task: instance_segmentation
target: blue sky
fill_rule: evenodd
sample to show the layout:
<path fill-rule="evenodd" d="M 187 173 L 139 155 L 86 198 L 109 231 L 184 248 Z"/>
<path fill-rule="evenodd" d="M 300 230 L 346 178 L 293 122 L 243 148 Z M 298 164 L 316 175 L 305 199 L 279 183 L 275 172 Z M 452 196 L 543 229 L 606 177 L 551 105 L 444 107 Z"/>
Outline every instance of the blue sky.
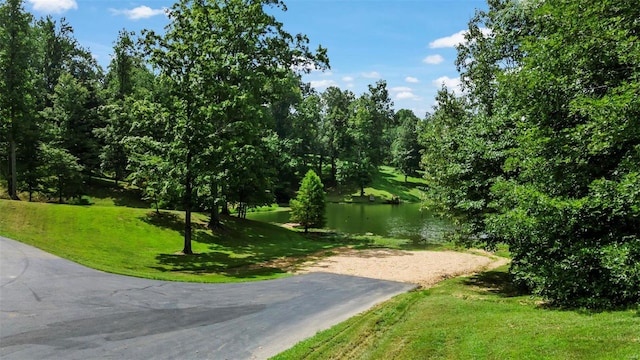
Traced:
<path fill-rule="evenodd" d="M 403 108 L 412 109 L 420 118 L 432 108 L 436 92 L 444 82 L 450 89 L 455 89 L 459 82 L 454 63 L 456 55 L 454 46 L 462 40 L 462 34 L 476 9 L 486 9 L 486 0 L 285 0 L 288 11 L 274 13 L 289 32 L 307 34 L 314 48 L 320 44 L 328 49 L 331 71 L 313 73 L 304 76 L 319 92 L 331 85 L 350 90 L 359 95 L 367 90 L 367 85 L 382 79 L 386 80 L 396 110 Z M 85 47 L 89 49 L 104 68 L 109 64 L 113 43 L 122 28 L 138 33 L 145 28 L 161 31 L 168 21 L 162 9 L 172 6 L 173 0 L 26 0 L 26 9 L 38 17 L 51 15 L 56 19 L 64 16 L 74 29 L 76 39 Z"/>

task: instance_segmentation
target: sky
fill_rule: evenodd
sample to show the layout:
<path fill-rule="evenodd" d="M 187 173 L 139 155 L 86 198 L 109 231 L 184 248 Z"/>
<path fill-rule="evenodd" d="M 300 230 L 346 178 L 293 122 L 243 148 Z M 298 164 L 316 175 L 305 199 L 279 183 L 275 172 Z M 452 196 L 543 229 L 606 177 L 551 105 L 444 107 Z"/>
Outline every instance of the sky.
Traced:
<path fill-rule="evenodd" d="M 420 118 L 433 109 L 436 94 L 443 84 L 455 91 L 459 85 L 459 75 L 454 64 L 456 56 L 455 46 L 461 42 L 469 21 L 477 9 L 486 10 L 486 0 L 284 0 L 288 11 L 271 11 L 289 32 L 307 34 L 313 49 L 320 45 L 327 48 L 331 69 L 323 72 L 316 71 L 302 77 L 321 93 L 327 86 L 336 86 L 353 92 L 358 96 L 367 91 L 367 86 L 379 80 L 385 80 L 395 109 L 411 109 Z M 144 28 L 162 32 L 168 21 L 164 9 L 171 7 L 174 1 L 158 0 L 25 0 L 25 8 L 37 18 L 50 15 L 55 19 L 65 18 L 74 29 L 75 37 L 82 46 L 89 49 L 102 67 L 106 69 L 110 61 L 114 43 L 120 30 L 125 29 L 139 34 Z"/>

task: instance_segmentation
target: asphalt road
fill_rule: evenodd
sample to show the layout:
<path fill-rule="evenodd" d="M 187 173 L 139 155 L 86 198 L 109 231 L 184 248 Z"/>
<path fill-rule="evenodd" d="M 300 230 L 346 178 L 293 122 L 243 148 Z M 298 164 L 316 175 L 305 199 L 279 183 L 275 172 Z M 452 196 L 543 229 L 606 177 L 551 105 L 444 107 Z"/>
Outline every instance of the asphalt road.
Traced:
<path fill-rule="evenodd" d="M 268 281 L 227 284 L 206 284 L 157 281 L 110 274 L 87 268 L 18 242 L 0 237 L 0 356 L 3 360 L 16 359 L 232 359 L 264 359 L 287 349 L 296 343 L 398 294 L 414 288 L 409 284 L 324 273 L 316 273 Z"/>

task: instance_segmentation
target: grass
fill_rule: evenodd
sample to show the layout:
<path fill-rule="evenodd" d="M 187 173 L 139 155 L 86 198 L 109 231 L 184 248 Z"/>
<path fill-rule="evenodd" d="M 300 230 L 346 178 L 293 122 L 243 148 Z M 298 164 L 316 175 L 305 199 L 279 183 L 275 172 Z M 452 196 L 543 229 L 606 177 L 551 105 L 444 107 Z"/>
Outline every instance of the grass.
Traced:
<path fill-rule="evenodd" d="M 265 267 L 256 265 L 276 258 L 301 256 L 321 250 L 346 245 L 338 239 L 310 238 L 274 225 L 234 218 L 224 218 L 224 229 L 213 233 L 205 227 L 205 218 L 196 215 L 192 245 L 195 255 L 182 255 L 178 253 L 182 248 L 183 222 L 182 213 L 165 211 L 157 216 L 153 210 L 118 206 L 80 206 L 0 200 L 0 235 L 32 245 L 54 254 L 93 268 L 109 272 L 155 279 L 206 282 L 229 282 L 267 279 L 288 276 L 283 270 L 276 267 Z"/>
<path fill-rule="evenodd" d="M 387 302 L 318 334 L 313 337 L 278 355 L 274 359 L 615 359 L 640 360 L 640 312 L 636 310 L 605 312 L 567 311 L 545 308 L 538 299 L 520 294 L 511 285 L 505 268 L 469 277 L 450 279 L 431 289 L 399 295 Z"/>
<path fill-rule="evenodd" d="M 385 166 L 381 166 L 371 185 L 364 188 L 366 197 L 360 197 L 360 189 L 348 188 L 332 189 L 327 196 L 327 200 L 331 202 L 369 202 L 369 195 L 374 195 L 376 203 L 382 203 L 387 200 L 391 200 L 395 195 L 405 202 L 417 202 L 421 200 L 421 192 L 420 187 L 426 186 L 426 180 L 416 177 L 408 177 L 406 184 L 403 175 L 392 167 Z"/>

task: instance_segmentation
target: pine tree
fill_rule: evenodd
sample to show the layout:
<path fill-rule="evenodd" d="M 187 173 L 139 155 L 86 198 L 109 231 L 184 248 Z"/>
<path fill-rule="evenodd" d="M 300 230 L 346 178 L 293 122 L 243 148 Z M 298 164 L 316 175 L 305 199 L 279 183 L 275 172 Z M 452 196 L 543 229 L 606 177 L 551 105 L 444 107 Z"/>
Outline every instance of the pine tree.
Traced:
<path fill-rule="evenodd" d="M 296 198 L 291 201 L 291 217 L 292 221 L 299 222 L 304 228 L 306 233 L 310 227 L 322 227 L 325 223 L 325 194 L 321 180 L 317 174 L 313 170 L 309 170 L 302 181 L 301 185 Z"/>

